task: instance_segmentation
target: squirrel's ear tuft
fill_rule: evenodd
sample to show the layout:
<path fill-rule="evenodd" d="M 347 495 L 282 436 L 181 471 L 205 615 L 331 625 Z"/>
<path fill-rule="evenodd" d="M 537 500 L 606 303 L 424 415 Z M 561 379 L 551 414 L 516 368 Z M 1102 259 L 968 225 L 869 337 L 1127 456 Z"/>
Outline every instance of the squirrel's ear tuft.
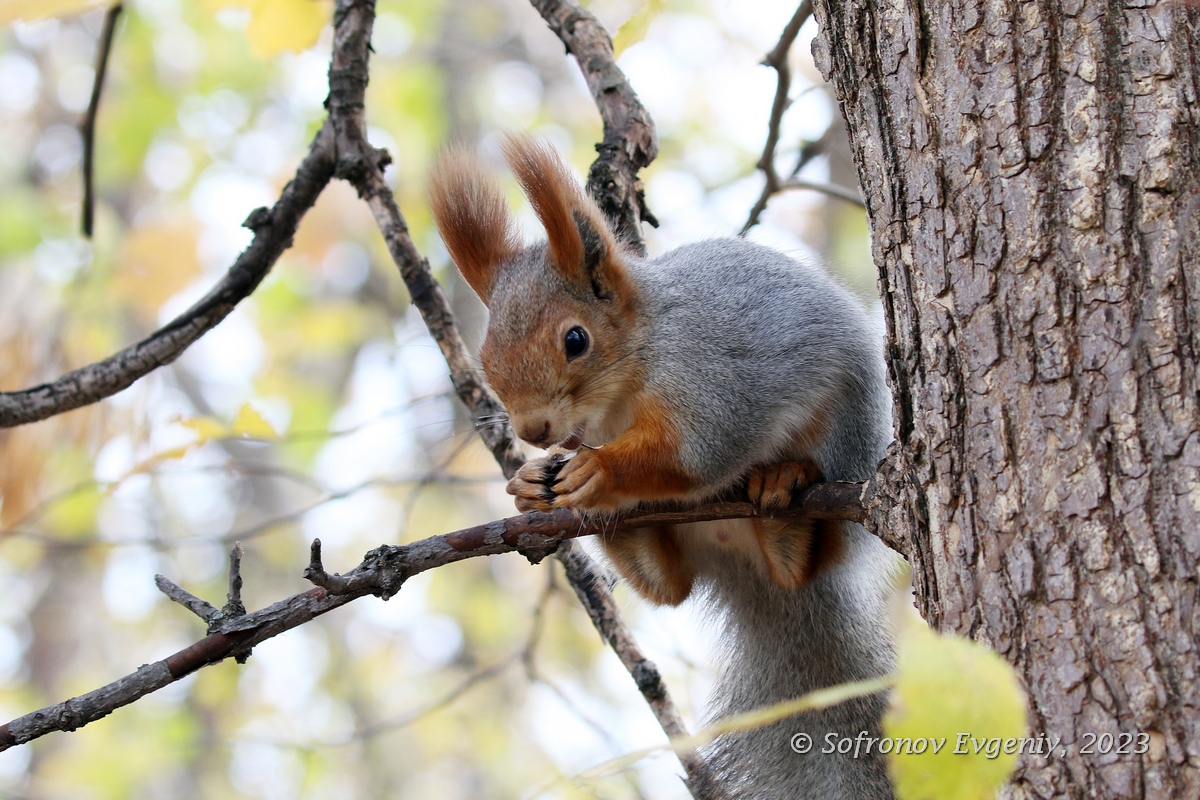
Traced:
<path fill-rule="evenodd" d="M 626 278 L 617 242 L 595 203 L 588 198 L 554 148 L 547 142 L 510 134 L 504 138 L 502 146 L 507 160 L 546 231 L 552 265 L 568 283 L 589 287 L 599 299 L 608 299 L 625 289 Z"/>
<path fill-rule="evenodd" d="M 497 182 L 473 156 L 461 148 L 452 148 L 441 156 L 432 174 L 429 189 L 430 202 L 435 221 L 450 255 L 462 275 L 484 303 L 488 303 L 501 263 L 521 252 L 519 237 L 503 193 Z"/>

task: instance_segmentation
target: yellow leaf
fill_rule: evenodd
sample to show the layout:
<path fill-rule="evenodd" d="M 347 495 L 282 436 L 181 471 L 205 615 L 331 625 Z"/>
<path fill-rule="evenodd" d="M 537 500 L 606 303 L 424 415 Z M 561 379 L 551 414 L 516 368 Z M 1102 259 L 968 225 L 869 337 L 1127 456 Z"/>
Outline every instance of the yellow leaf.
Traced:
<path fill-rule="evenodd" d="M 257 56 L 265 60 L 285 51 L 299 52 L 315 44 L 323 27 L 331 21 L 331 6 L 326 0 L 253 0 L 245 4 L 251 9 L 251 19 L 246 30 L 251 50 Z"/>
<path fill-rule="evenodd" d="M 665 0 L 645 0 L 641 8 L 620 26 L 613 39 L 614 55 L 619 56 L 628 47 L 641 41 L 645 36 L 652 21 L 664 8 Z"/>
<path fill-rule="evenodd" d="M 203 444 L 215 439 L 227 438 L 230 434 L 229 427 L 210 417 L 197 417 L 188 419 L 179 419 L 178 423 L 190 429 L 196 433 L 198 438 L 196 444 Z"/>
<path fill-rule="evenodd" d="M 154 467 L 165 461 L 181 459 L 201 442 L 193 442 L 188 444 L 175 447 L 153 455 L 145 460 L 136 464 L 116 482 L 120 483 L 132 476 L 148 472 Z"/>
<path fill-rule="evenodd" d="M 99 0 L 0 0 L 0 24 L 6 24 L 16 20 L 33 20 L 57 16 L 63 16 L 82 12 L 104 4 Z"/>
<path fill-rule="evenodd" d="M 295 316 L 292 323 L 295 331 L 299 333 L 306 347 L 314 349 L 327 349 L 341 348 L 360 341 L 364 335 L 365 323 L 362 307 L 346 302 L 331 302 L 310 308 Z"/>
<path fill-rule="evenodd" d="M 172 448 L 157 454 L 151 459 L 135 468 L 132 472 L 137 472 L 144 471 L 157 462 L 180 459 L 196 446 L 196 442 Z"/>
<path fill-rule="evenodd" d="M 230 427 L 230 432 L 240 437 L 259 439 L 274 439 L 278 435 L 271 425 L 249 403 L 245 403 L 240 408 Z"/>
<path fill-rule="evenodd" d="M 936 634 L 917 621 L 908 625 L 900 641 L 897 678 L 891 704 L 882 724 L 890 752 L 888 760 L 898 800 L 982 800 L 992 797 L 1014 768 L 1022 745 L 1029 751 L 1036 740 L 1024 738 L 1026 730 L 1026 700 L 1013 668 L 997 654 L 974 641 Z"/>

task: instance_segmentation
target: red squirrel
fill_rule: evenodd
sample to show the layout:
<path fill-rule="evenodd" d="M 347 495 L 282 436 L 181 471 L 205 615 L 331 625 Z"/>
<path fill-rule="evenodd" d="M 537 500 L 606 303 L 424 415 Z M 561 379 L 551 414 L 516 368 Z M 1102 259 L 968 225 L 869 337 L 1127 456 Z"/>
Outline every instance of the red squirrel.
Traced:
<path fill-rule="evenodd" d="M 624 246 L 549 144 L 511 136 L 503 144 L 507 160 L 546 231 L 547 242 L 523 245 L 500 185 L 474 158 L 461 150 L 447 152 L 433 173 L 429 196 L 439 230 L 456 267 L 489 309 L 489 324 L 479 357 L 520 438 L 551 453 L 527 462 L 507 486 L 521 512 L 565 507 L 591 514 L 613 513 L 656 501 L 703 501 L 742 486 L 765 511 L 786 504 L 794 490 L 814 480 L 869 479 L 892 436 L 890 398 L 884 376 L 882 341 L 858 301 L 819 268 L 741 239 L 715 239 L 686 245 L 654 258 L 640 258 Z M 826 686 L 887 674 L 894 659 L 883 600 L 894 559 L 880 542 L 856 524 L 761 518 L 645 528 L 604 535 L 600 542 L 615 568 L 640 595 L 655 603 L 675 605 L 694 595 L 722 616 L 725 658 L 709 714 L 715 718 L 779 702 Z M 827 735 L 878 734 L 884 699 L 872 695 L 718 740 L 705 751 L 731 797 L 882 800 L 893 796 L 882 757 L 821 752 Z M 813 751 L 801 755 L 791 748 L 794 734 L 810 735 Z"/>

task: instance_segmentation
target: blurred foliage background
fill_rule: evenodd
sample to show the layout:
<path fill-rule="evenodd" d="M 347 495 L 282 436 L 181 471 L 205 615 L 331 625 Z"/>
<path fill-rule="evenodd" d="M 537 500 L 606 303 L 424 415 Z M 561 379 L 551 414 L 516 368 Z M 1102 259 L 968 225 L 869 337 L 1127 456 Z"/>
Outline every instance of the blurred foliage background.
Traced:
<path fill-rule="evenodd" d="M 255 609 L 307 588 L 300 576 L 312 537 L 321 537 L 330 569 L 348 570 L 375 544 L 413 540 L 513 513 L 497 469 L 456 406 L 443 361 L 413 310 L 367 211 L 347 185 L 334 183 L 304 220 L 295 242 L 257 292 L 183 357 L 106 402 L 0 434 L 0 717 L 6 720 L 109 682 L 204 635 L 201 622 L 157 593 L 152 577 L 159 572 L 220 606 L 224 599 L 228 548 L 243 542 L 246 606 Z M 563 782 L 602 761 L 665 740 L 625 671 L 603 645 L 552 562 L 535 567 L 515 555 L 470 561 L 418 576 L 387 604 L 371 597 L 257 647 L 249 663 L 212 666 L 95 724 L 0 753 L 1 798 L 379 798 L 686 797 L 673 756 L 650 757 L 621 774 Z M 88 102 L 104 9 L 7 25 L 0 44 L 0 390 L 22 389 L 93 361 L 149 334 L 204 294 L 250 239 L 240 224 L 254 207 L 273 202 L 323 118 L 331 4 L 312 0 L 136 0 L 121 15 L 98 118 L 96 231 L 91 242 L 80 236 L 80 120 Z M 389 175 L 414 236 L 450 292 L 472 348 L 480 337 L 483 307 L 452 274 L 424 203 L 425 174 L 444 142 L 468 141 L 499 168 L 498 133 L 512 128 L 551 138 L 583 175 L 600 137 L 600 120 L 574 63 L 531 6 L 519 0 L 379 0 L 368 105 L 371 140 L 394 155 Z M 613 31 L 640 11 L 619 61 L 659 127 L 662 155 L 644 174 L 649 204 L 663 226 L 647 235 L 651 254 L 699 237 L 737 234 L 763 184 L 755 168 L 764 140 L 776 73 L 758 63 L 796 10 L 796 2 L 712 0 L 597 0 L 586 5 Z M 810 191 L 777 196 L 751 237 L 789 252 L 822 255 L 867 299 L 875 292 L 862 210 Z M 826 142 L 802 177 L 854 186 L 837 114 L 809 56 L 810 20 L 792 51 L 794 104 L 783 121 L 779 164 L 786 176 L 804 142 Z M 650 610 L 619 586 L 618 597 L 693 727 L 708 683 L 705 621 L 694 609 Z"/>

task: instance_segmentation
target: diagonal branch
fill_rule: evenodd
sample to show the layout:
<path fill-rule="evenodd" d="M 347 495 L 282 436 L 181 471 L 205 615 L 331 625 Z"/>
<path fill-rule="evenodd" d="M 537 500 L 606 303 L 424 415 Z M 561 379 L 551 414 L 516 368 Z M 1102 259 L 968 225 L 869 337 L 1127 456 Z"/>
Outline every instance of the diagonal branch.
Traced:
<path fill-rule="evenodd" d="M 861 208 L 866 209 L 865 203 L 860 194 L 857 190 L 836 184 L 810 181 L 797 178 L 792 178 L 780 184 L 777 191 L 781 192 L 793 189 L 804 189 L 819 192 L 855 205 Z"/>
<path fill-rule="evenodd" d="M 246 651 L 264 641 L 369 594 L 389 599 L 407 579 L 422 572 L 475 557 L 518 552 L 537 563 L 576 537 L 646 526 L 759 516 L 758 508 L 741 499 L 689 509 L 635 512 L 616 519 L 580 520 L 568 510 L 520 515 L 402 545 L 385 545 L 369 552 L 361 563 L 345 575 L 328 574 L 321 563 L 319 542 L 314 542 L 312 560 L 305 574 L 317 586 L 255 612 L 222 617 L 209 611 L 212 606 L 170 586 L 164 590 L 208 621 L 210 633 L 191 646 L 94 691 L 27 714 L 0 726 L 0 752 L 56 731 L 73 731 L 176 681 L 201 668 Z M 779 518 L 804 517 L 851 520 L 864 518 L 860 495 L 871 492 L 871 484 L 816 484 L 797 494 L 789 508 L 776 514 Z M 618 654 L 633 672 L 644 694 L 665 689 L 652 664 L 638 652 L 619 617 L 607 618 L 601 634 L 619 644 Z M 616 611 L 589 573 L 577 583 L 588 607 L 597 602 L 605 615 Z M 700 792 L 704 776 L 702 764 L 685 761 L 696 797 L 714 797 Z M 676 711 L 664 693 L 655 712 L 675 720 L 673 727 L 683 728 Z"/>
<path fill-rule="evenodd" d="M 532 4 L 577 61 L 603 120 L 603 141 L 597 147 L 599 156 L 590 169 L 587 185 L 588 194 L 595 200 L 621 239 L 641 254 L 645 253 L 640 224 L 643 220 L 656 227 L 658 223 L 645 205 L 643 187 L 636 173 L 658 156 L 657 136 L 653 122 L 615 61 L 611 38 L 597 19 L 573 0 L 531 0 Z"/>
<path fill-rule="evenodd" d="M 364 105 L 373 5 L 344 0 L 337 7 L 333 63 L 330 72 L 331 85 L 342 87 L 338 101 L 329 103 L 339 153 L 337 175 L 352 183 L 369 206 L 417 308 L 448 363 L 455 388 L 507 477 L 511 477 L 524 461 L 501 404 L 471 365 L 447 300 L 409 235 L 407 225 L 382 174 L 389 157 L 369 144 L 365 136 Z M 585 35 L 572 35 L 576 53 L 586 76 L 601 75 L 616 94 L 595 93 L 605 120 L 606 140 L 597 163 L 605 162 L 612 177 L 598 201 L 622 212 L 612 218 L 629 226 L 624 238 L 641 246 L 638 210 L 641 196 L 635 173 L 656 153 L 652 123 L 612 59 L 611 43 L 605 30 L 589 15 L 576 7 L 576 17 L 563 26 L 573 32 L 580 21 Z M 596 564 L 565 535 L 557 536 L 538 559 L 555 550 L 566 570 L 567 576 L 602 637 L 616 649 L 646 701 L 669 736 L 687 732 L 656 667 L 639 652 Z M 707 799 L 720 797 L 702 761 L 691 753 L 681 759 L 694 797 Z M 336 591 L 350 591 L 363 577 L 328 576 L 321 566 L 319 542 L 314 542 L 312 562 L 306 574 L 315 582 Z M 385 598 L 400 587 L 378 587 Z M 562 9 L 573 4 L 552 4 Z"/>
<path fill-rule="evenodd" d="M 409 234 L 408 226 L 382 173 L 391 160 L 386 151 L 376 149 L 367 142 L 364 115 L 364 96 L 367 83 L 370 39 L 374 16 L 374 4 L 341 0 L 335 12 L 335 38 L 330 75 L 331 95 L 328 105 L 338 153 L 337 176 L 353 184 L 370 209 L 413 302 L 447 362 L 455 391 L 470 413 L 482 439 L 495 456 L 507 478 L 512 476 L 524 461 L 504 409 L 469 358 L 447 298 Z"/>
<path fill-rule="evenodd" d="M 647 657 L 637 644 L 620 615 L 609 583 L 599 575 L 594 562 L 577 545 L 557 554 L 576 595 L 604 639 L 636 682 L 638 689 L 668 737 L 673 740 L 690 735 L 681 715 L 672 700 L 667 686 L 656 664 Z M 725 796 L 708 766 L 695 749 L 677 754 L 688 777 L 686 782 L 692 796 L 698 800 L 716 800 Z"/>
<path fill-rule="evenodd" d="M 334 175 L 332 128 L 327 122 L 317 133 L 306 156 L 272 208 L 256 208 L 243 224 L 255 232 L 254 238 L 223 277 L 207 295 L 151 336 L 101 361 L 67 373 L 50 383 L 19 391 L 0 393 L 0 428 L 27 424 L 96 402 L 119 392 L 153 370 L 175 360 L 184 350 L 219 323 L 258 286 L 279 257 L 290 245 L 301 219 Z"/>

